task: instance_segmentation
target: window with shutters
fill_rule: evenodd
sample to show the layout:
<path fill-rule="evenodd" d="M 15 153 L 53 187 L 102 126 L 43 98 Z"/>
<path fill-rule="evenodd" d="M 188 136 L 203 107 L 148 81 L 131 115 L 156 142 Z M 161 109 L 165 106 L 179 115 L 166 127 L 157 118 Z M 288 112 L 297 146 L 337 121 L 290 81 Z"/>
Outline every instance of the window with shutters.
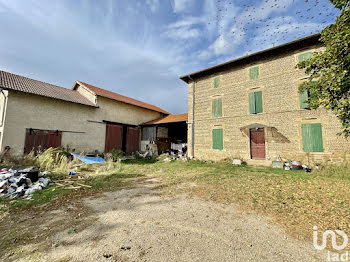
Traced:
<path fill-rule="evenodd" d="M 249 93 L 249 110 L 250 114 L 255 114 L 262 113 L 263 111 L 262 90 L 257 92 L 253 92 Z"/>
<path fill-rule="evenodd" d="M 213 149 L 215 149 L 222 150 L 223 148 L 223 129 L 214 129 L 213 128 L 212 133 Z"/>
<path fill-rule="evenodd" d="M 220 86 L 220 77 L 218 76 L 214 78 L 213 81 L 213 87 L 215 88 L 219 88 Z"/>
<path fill-rule="evenodd" d="M 303 90 L 301 93 L 299 90 L 299 94 L 300 108 L 303 109 L 309 109 L 308 99 L 310 98 L 310 90 Z M 317 84 L 317 81 L 312 81 L 311 84 L 313 85 Z"/>
<path fill-rule="evenodd" d="M 307 60 L 312 57 L 312 52 L 308 52 L 298 55 L 298 62 L 302 62 Z"/>
<path fill-rule="evenodd" d="M 249 69 L 249 72 L 250 80 L 255 80 L 259 78 L 259 67 L 257 66 L 255 67 L 253 67 Z"/>
<path fill-rule="evenodd" d="M 217 98 L 212 100 L 212 117 L 214 118 L 218 118 L 222 117 L 222 98 Z"/>
<path fill-rule="evenodd" d="M 319 123 L 315 123 L 313 124 L 303 124 L 302 127 L 302 133 L 303 151 L 306 152 L 324 152 L 323 144 L 322 131 L 322 125 Z"/>
<path fill-rule="evenodd" d="M 308 109 L 309 107 L 309 105 L 307 101 L 308 101 L 309 96 L 309 92 L 308 90 L 304 90 L 301 92 L 299 92 L 300 106 L 301 109 Z"/>

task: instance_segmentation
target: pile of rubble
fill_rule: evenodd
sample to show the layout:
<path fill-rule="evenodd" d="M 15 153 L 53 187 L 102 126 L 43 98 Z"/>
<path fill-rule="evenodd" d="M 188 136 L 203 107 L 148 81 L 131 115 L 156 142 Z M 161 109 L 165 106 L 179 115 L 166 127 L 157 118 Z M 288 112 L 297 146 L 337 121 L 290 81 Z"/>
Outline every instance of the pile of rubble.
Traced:
<path fill-rule="evenodd" d="M 12 199 L 20 197 L 31 198 L 34 192 L 41 190 L 47 187 L 50 182 L 46 172 L 39 172 L 39 167 L 11 167 L 7 168 L 0 168 L 0 197 L 8 197 Z"/>

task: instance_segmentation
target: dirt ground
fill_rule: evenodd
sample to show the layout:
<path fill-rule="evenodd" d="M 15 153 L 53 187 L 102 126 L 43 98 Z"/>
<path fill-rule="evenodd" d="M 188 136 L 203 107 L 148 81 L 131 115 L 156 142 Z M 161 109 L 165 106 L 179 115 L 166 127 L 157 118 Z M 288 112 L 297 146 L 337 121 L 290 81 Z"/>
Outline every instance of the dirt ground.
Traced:
<path fill-rule="evenodd" d="M 165 197 L 160 190 L 160 183 L 157 178 L 149 176 L 144 180 L 139 180 L 134 188 L 113 192 L 105 193 L 99 197 L 84 197 L 78 205 L 73 205 L 43 213 L 42 218 L 45 222 L 38 229 L 43 231 L 55 227 L 55 231 L 50 234 L 39 244 L 28 244 L 21 246 L 17 251 L 2 257 L 3 261 L 135 261 L 326 261 L 327 257 L 325 253 L 317 253 L 311 243 L 298 241 L 286 235 L 282 228 L 272 223 L 270 219 L 257 214 L 244 212 L 236 206 L 220 204 L 189 197 L 183 194 Z M 80 223 L 73 223 L 78 216 Z M 193 184 L 188 186 L 197 186 Z"/>

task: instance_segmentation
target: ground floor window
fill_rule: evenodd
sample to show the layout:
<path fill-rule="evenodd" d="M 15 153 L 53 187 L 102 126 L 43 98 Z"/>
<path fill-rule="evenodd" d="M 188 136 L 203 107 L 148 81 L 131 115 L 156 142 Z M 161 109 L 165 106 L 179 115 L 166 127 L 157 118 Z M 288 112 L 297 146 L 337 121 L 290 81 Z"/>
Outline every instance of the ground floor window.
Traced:
<path fill-rule="evenodd" d="M 223 148 L 223 129 L 214 129 L 213 128 L 212 133 L 213 149 L 217 149 L 222 150 Z"/>
<path fill-rule="evenodd" d="M 324 152 L 323 144 L 322 129 L 322 125 L 319 123 L 314 123 L 312 124 L 303 124 L 302 127 L 302 131 L 303 151 L 306 152 Z"/>

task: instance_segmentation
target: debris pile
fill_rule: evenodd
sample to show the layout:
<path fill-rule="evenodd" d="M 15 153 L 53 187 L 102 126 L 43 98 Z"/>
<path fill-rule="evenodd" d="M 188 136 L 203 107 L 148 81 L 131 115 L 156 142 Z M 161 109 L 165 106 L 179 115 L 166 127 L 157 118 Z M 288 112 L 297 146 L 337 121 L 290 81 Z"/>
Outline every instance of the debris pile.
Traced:
<path fill-rule="evenodd" d="M 55 181 L 55 185 L 61 187 L 62 187 L 65 189 L 72 189 L 76 190 L 82 188 L 92 188 L 90 187 L 92 186 L 81 183 L 84 182 L 84 178 L 78 175 L 77 174 L 76 172 L 72 171 L 69 174 L 69 178 L 64 179 Z"/>
<path fill-rule="evenodd" d="M 272 167 L 275 168 L 280 168 L 286 170 L 302 170 L 306 172 L 311 172 L 312 170 L 309 166 L 305 165 L 304 165 L 299 161 L 294 161 L 288 160 L 284 162 L 285 161 L 279 160 L 277 160 L 272 162 Z"/>
<path fill-rule="evenodd" d="M 34 192 L 41 190 L 47 187 L 50 182 L 46 172 L 39 172 L 39 167 L 14 167 L 6 168 L 0 168 L 0 197 L 8 197 L 12 199 L 20 197 L 31 198 Z"/>

